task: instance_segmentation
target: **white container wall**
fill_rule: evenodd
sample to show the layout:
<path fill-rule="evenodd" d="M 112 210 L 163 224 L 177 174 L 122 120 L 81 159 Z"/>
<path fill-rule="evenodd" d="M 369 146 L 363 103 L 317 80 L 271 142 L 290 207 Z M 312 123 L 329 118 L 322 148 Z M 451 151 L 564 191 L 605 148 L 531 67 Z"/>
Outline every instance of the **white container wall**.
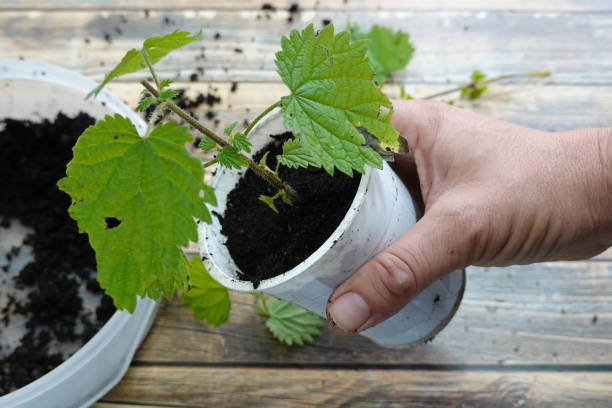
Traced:
<path fill-rule="evenodd" d="M 354 201 L 341 224 L 319 249 L 297 266 L 283 274 L 261 282 L 257 290 L 296 304 L 324 317 L 327 302 L 334 289 L 369 259 L 403 235 L 417 221 L 412 198 L 403 184 L 386 162 L 382 170 L 368 169 L 362 178 Z M 384 322 L 361 333 L 380 344 L 389 347 L 401 347 L 430 339 L 447 324 L 459 306 L 463 292 L 465 280 L 464 271 L 459 270 L 435 282 L 396 315 Z M 243 291 L 255 291 L 251 282 L 240 280 L 236 272 L 238 269 L 224 244 L 227 239 L 221 233 L 221 226 L 218 218 L 214 216 L 212 225 L 201 223 L 199 229 L 201 254 L 207 258 L 207 265 L 212 276 L 222 284 L 231 289 Z M 286 132 L 279 110 L 274 110 L 253 129 L 251 138 L 255 152 L 270 141 L 268 135 Z M 227 195 L 234 187 L 244 171 L 229 170 L 224 168 L 219 170 L 214 182 L 218 200 L 217 212 L 224 214 L 227 202 Z"/>
<path fill-rule="evenodd" d="M 145 298 L 139 301 L 134 314 L 117 311 L 93 338 L 62 364 L 39 379 L 20 389 L 0 398 L 0 408 L 68 408 L 89 407 L 118 383 L 125 373 L 136 350 L 147 333 L 157 313 L 157 303 Z M 55 117 L 60 111 L 71 116 L 83 111 L 96 118 L 101 118 L 106 114 L 118 113 L 129 118 L 141 132 L 146 128 L 144 122 L 120 100 L 105 90 L 95 99 L 84 101 L 85 95 L 96 86 L 95 82 L 77 73 L 56 66 L 28 61 L 0 61 L 0 87 L 3 93 L 0 103 L 0 118 L 28 119 L 35 121 Z M 5 231 L 2 240 L 10 240 L 9 233 Z"/>

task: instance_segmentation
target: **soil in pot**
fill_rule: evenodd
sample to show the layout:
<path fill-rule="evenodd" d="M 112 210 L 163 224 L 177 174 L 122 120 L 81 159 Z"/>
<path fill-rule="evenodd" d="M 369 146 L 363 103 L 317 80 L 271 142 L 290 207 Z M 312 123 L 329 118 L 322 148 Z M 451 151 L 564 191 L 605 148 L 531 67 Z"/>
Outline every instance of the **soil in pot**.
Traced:
<path fill-rule="evenodd" d="M 280 177 L 294 188 L 300 199 L 291 206 L 282 203 L 280 199 L 276 202 L 278 214 L 258 198 L 262 194 L 273 195 L 277 192 L 266 182 L 249 169 L 229 194 L 225 213 L 223 217 L 219 215 L 222 227 L 222 232 L 227 238 L 226 245 L 236 265 L 240 270 L 241 279 L 251 281 L 256 288 L 261 281 L 281 274 L 293 268 L 306 259 L 326 241 L 343 220 L 354 199 L 361 177 L 357 172 L 352 178 L 336 170 L 333 177 L 323 170 L 312 167 L 296 169 L 280 166 Z M 253 156 L 257 162 L 268 151 L 267 165 L 273 169 L 276 164 L 276 156 L 282 153 L 282 142 L 294 136 L 289 132 L 279 135 L 271 135 L 272 141 Z"/>
<path fill-rule="evenodd" d="M 65 176 L 66 165 L 72 156 L 72 147 L 83 130 L 96 121 L 83 112 L 72 119 L 60 113 L 54 121 L 33 122 L 0 118 L 0 395 L 11 392 L 28 384 L 54 368 L 75 352 L 99 330 L 115 311 L 110 298 L 104 296 L 96 281 L 95 257 L 86 236 L 79 233 L 76 224 L 67 214 L 70 198 L 56 187 L 57 180 Z"/>

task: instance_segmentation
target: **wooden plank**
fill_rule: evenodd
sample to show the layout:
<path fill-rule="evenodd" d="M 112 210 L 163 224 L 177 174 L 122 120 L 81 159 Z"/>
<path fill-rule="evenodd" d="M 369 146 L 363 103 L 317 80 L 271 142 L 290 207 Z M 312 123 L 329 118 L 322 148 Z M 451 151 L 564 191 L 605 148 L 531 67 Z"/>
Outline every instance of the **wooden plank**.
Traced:
<path fill-rule="evenodd" d="M 133 404 L 131 403 L 125 403 L 103 402 L 99 402 L 95 404 L 90 408 L 155 408 L 166 407 L 171 408 L 171 405 L 158 405 L 160 404 L 153 405 L 149 405 L 141 404 L 137 402 Z"/>
<path fill-rule="evenodd" d="M 265 328 L 262 318 L 257 315 L 250 294 L 232 294 L 233 304 L 230 321 L 220 328 L 209 327 L 194 319 L 178 301 L 163 306 L 153 329 L 135 357 L 136 362 L 198 363 L 335 364 L 501 364 L 612 364 L 612 312 L 609 306 L 612 302 L 612 263 L 596 262 L 568 262 L 504 268 L 470 268 L 463 302 L 457 314 L 446 329 L 431 343 L 402 350 L 385 349 L 360 336 L 344 335 L 325 328 L 321 337 L 314 343 L 301 348 L 294 348 L 278 345 Z"/>
<path fill-rule="evenodd" d="M 41 9 L 47 10 L 66 9 L 123 9 L 127 10 L 140 9 L 163 9 L 170 10 L 191 9 L 240 10 L 249 9 L 260 10 L 264 3 L 269 4 L 280 10 L 286 9 L 288 5 L 296 3 L 304 10 L 372 10 L 387 9 L 396 10 L 400 9 L 437 10 L 443 9 L 460 10 L 498 10 L 502 9 L 521 10 L 574 11 L 606 11 L 612 8 L 609 2 L 605 0 L 591 0 L 587 1 L 571 0 L 565 0 L 552 2 L 544 0 L 464 0 L 460 2 L 451 0 L 431 0 L 426 2 L 415 0 L 325 0 L 249 0 L 211 1 L 177 0 L 171 3 L 160 0 L 122 0 L 110 2 L 106 0 L 85 1 L 81 0 L 8 0 L 0 4 L 0 9 L 22 10 Z"/>
<path fill-rule="evenodd" d="M 609 407 L 612 394 L 612 376 L 610 372 L 519 372 L 475 371 L 455 372 L 416 370 L 405 371 L 373 370 L 319 370 L 183 367 L 132 367 L 122 382 L 102 400 L 110 402 L 115 401 L 149 404 L 170 404 L 174 407 L 242 407 L 248 406 L 275 407 L 428 407 L 536 407 L 573 408 L 580 406 L 592 408 Z"/>
<path fill-rule="evenodd" d="M 472 70 L 478 68 L 491 75 L 519 71 L 550 70 L 556 73 L 550 82 L 560 84 L 612 84 L 612 16 L 608 13 L 564 13 L 445 11 L 354 11 L 349 14 L 339 11 L 304 12 L 291 26 L 279 13 L 270 19 L 257 19 L 255 11 L 204 11 L 183 12 L 154 12 L 147 18 L 140 12 L 122 12 L 62 11 L 50 13 L 39 11 L 25 12 L 9 11 L 0 13 L 0 47 L 3 51 L 3 58 L 24 58 L 59 64 L 99 79 L 120 59 L 128 48 L 139 46 L 144 38 L 180 28 L 191 30 L 203 28 L 208 37 L 201 45 L 193 45 L 178 51 L 160 63 L 159 69 L 164 76 L 187 78 L 202 66 L 208 81 L 277 81 L 273 55 L 279 48 L 280 36 L 287 34 L 292 27 L 302 27 L 307 23 L 314 22 L 319 25 L 322 19 L 330 19 L 344 27 L 348 18 L 365 27 L 375 23 L 410 31 L 417 49 L 415 57 L 408 70 L 397 75 L 399 82 L 422 83 L 440 83 L 465 81 Z M 222 35 L 218 41 L 211 39 L 217 31 Z M 112 38 L 109 43 L 104 38 L 106 34 Z"/>
<path fill-rule="evenodd" d="M 609 114 L 612 110 L 612 86 L 565 86 L 493 85 L 483 99 L 474 103 L 467 101 L 457 102 L 460 106 L 473 109 L 484 114 L 525 126 L 543 130 L 554 131 L 590 127 L 601 127 L 612 126 L 612 119 Z M 220 97 L 222 101 L 212 109 L 218 114 L 218 130 L 222 130 L 224 126 L 235 121 L 241 123 L 245 119 L 251 119 L 288 92 L 284 85 L 279 83 L 239 83 L 236 92 L 231 92 L 231 83 L 219 83 L 207 84 L 186 82 L 173 84 L 176 89 L 187 88 L 189 96 L 193 97 L 199 93 L 211 93 Z M 140 84 L 113 83 L 108 87 L 131 106 L 135 106 L 140 95 Z M 424 96 L 455 85 L 450 84 L 445 86 L 413 85 L 405 88 L 416 97 Z M 384 90 L 391 98 L 398 97 L 400 88 L 388 85 Z M 210 108 L 204 105 L 196 113 L 201 119 Z M 203 119 L 207 124 L 212 122 Z"/>

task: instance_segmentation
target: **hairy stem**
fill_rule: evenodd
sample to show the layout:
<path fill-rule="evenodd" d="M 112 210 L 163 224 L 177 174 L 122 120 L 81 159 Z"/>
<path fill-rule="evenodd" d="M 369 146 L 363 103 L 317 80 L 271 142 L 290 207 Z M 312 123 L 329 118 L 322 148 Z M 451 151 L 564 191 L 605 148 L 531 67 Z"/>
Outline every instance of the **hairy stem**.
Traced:
<path fill-rule="evenodd" d="M 140 51 L 143 56 L 144 60 L 147 65 L 155 83 L 158 90 L 160 89 L 160 84 L 159 80 L 147 53 L 146 51 L 142 50 Z"/>
<path fill-rule="evenodd" d="M 546 71 L 537 71 L 535 72 L 518 73 L 512 74 L 507 74 L 501 75 L 480 81 L 479 84 L 488 84 L 508 79 L 520 77 L 536 77 L 545 78 L 551 75 L 551 73 Z M 470 82 L 469 84 L 457 87 L 443 91 L 432 94 L 418 99 L 432 99 L 438 97 L 444 96 L 450 94 L 460 91 L 465 86 L 475 86 L 475 82 Z"/>
<path fill-rule="evenodd" d="M 148 136 L 151 131 L 152 130 L 163 111 L 163 110 L 167 108 L 165 103 L 161 103 L 156 106 L 156 107 L 152 113 L 147 124 L 147 128 L 144 136 Z"/>
<path fill-rule="evenodd" d="M 246 161 L 252 170 L 270 184 L 280 190 L 285 190 L 292 200 L 298 200 L 299 198 L 296 191 L 291 186 L 280 179 L 277 175 L 270 171 L 265 169 L 250 158 L 239 152 L 239 153 Z M 215 141 L 218 145 L 223 147 L 228 146 L 228 142 L 204 126 L 199 122 L 178 106 L 173 101 L 169 100 L 166 103 L 168 108 L 201 133 Z M 158 97 L 159 93 L 150 83 L 143 79 L 141 83 L 153 96 Z"/>
<path fill-rule="evenodd" d="M 267 108 L 256 117 L 249 125 L 245 130 L 244 133 L 245 136 L 248 136 L 256 124 L 266 115 L 271 111 L 277 107 L 280 106 L 281 101 L 277 101 L 277 102 L 273 104 Z"/>

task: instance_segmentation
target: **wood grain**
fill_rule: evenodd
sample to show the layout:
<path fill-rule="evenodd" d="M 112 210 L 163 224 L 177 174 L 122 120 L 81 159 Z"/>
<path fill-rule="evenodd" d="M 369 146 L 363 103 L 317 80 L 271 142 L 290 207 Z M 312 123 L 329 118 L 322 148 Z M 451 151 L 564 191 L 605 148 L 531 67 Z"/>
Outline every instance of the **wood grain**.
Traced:
<path fill-rule="evenodd" d="M 542 130 L 555 131 L 589 127 L 612 127 L 612 117 L 609 113 L 612 109 L 612 86 L 534 86 L 524 85 L 493 85 L 484 98 L 477 102 L 459 101 L 458 106 L 469 108 L 490 116 L 517 124 Z M 195 96 L 200 92 L 213 94 L 221 97 L 222 102 L 213 109 L 218 115 L 217 130 L 222 131 L 224 126 L 235 121 L 241 123 L 245 119 L 252 119 L 264 109 L 289 92 L 281 83 L 240 83 L 235 93 L 230 92 L 231 82 L 209 84 L 180 82 L 173 85 L 176 89 L 187 88 L 188 95 Z M 131 106 L 135 106 L 139 97 L 139 84 L 114 83 L 108 88 Z M 407 90 L 416 97 L 424 96 L 447 88 L 451 85 L 419 85 L 407 86 Z M 391 98 L 399 96 L 399 87 L 390 86 L 384 89 Z M 201 119 L 210 108 L 204 104 L 196 113 Z M 202 119 L 213 127 L 215 122 Z"/>
<path fill-rule="evenodd" d="M 147 19 L 142 12 L 84 11 L 33 12 L 26 13 L 17 11 L 0 12 L 0 46 L 4 58 L 22 57 L 61 65 L 100 80 L 129 48 L 139 46 L 144 38 L 180 28 L 190 30 L 204 29 L 206 37 L 202 45 L 192 45 L 174 53 L 158 65 L 163 76 L 188 78 L 199 67 L 204 68 L 206 81 L 274 82 L 278 80 L 274 64 L 274 53 L 279 50 L 280 37 L 287 34 L 292 27 L 301 27 L 310 22 L 321 23 L 321 19 L 331 19 L 343 27 L 348 19 L 367 27 L 375 23 L 408 30 L 418 51 L 408 69 L 395 77 L 402 83 L 444 83 L 465 81 L 473 69 L 480 69 L 491 75 L 520 71 L 549 70 L 556 74 L 548 82 L 558 84 L 612 84 L 612 22 L 609 13 L 571 13 L 563 12 L 546 15 L 541 13 L 493 11 L 481 13 L 468 11 L 355 11 L 348 15 L 344 12 L 328 11 L 305 13 L 291 26 L 285 18 L 275 14 L 271 20 L 257 19 L 255 11 L 229 11 L 153 12 Z M 216 42 L 212 38 L 218 31 L 222 38 Z M 110 43 L 103 39 L 106 34 L 111 35 Z"/>
<path fill-rule="evenodd" d="M 278 345 L 264 327 L 262 318 L 257 316 L 251 295 L 232 293 L 233 304 L 230 321 L 220 328 L 209 327 L 194 319 L 182 306 L 178 300 L 162 307 L 154 328 L 136 356 L 135 362 L 210 363 L 323 364 L 382 364 L 389 365 L 422 364 L 484 364 L 501 365 L 524 364 L 612 364 L 612 312 L 609 306 L 612 302 L 612 263 L 596 262 L 538 264 L 530 266 L 503 268 L 470 268 L 464 300 L 457 314 L 446 329 L 431 343 L 402 350 L 391 350 L 380 347 L 360 336 L 343 335 L 326 328 L 320 338 L 313 344 L 300 348 L 292 348 Z"/>
<path fill-rule="evenodd" d="M 607 11 L 612 9 L 612 5 L 607 0 L 591 0 L 587 1 L 573 0 L 564 0 L 552 2 L 545 0 L 432 0 L 428 1 L 410 0 L 324 0 L 257 0 L 207 1 L 178 0 L 171 2 L 160 0 L 122 0 L 110 2 L 106 0 L 61 0 L 6 0 L 0 5 L 0 9 L 21 10 L 42 9 L 46 10 L 69 9 L 94 9 L 131 10 L 144 8 L 174 10 L 187 9 L 242 10 L 246 9 L 259 10 L 265 2 L 280 10 L 286 10 L 290 4 L 298 3 L 302 10 L 343 10 L 347 11 L 356 10 L 405 10 L 409 9 L 428 10 L 450 9 L 455 10 L 502 10 L 506 9 L 517 10 L 574 11 Z"/>
<path fill-rule="evenodd" d="M 91 407 L 94 408 L 134 408 L 135 405 L 140 408 L 155 408 L 166 407 L 171 408 L 171 405 L 163 405 L 157 404 L 153 405 L 141 404 L 135 401 L 135 404 L 129 403 L 102 402 L 98 402 Z"/>
<path fill-rule="evenodd" d="M 108 394 L 102 401 L 147 404 L 168 404 L 174 407 L 356 407 L 502 407 L 574 408 L 581 406 L 592 408 L 609 407 L 612 394 L 612 375 L 608 372 L 561 372 L 479 371 L 447 372 L 420 370 L 397 371 L 393 370 L 337 370 L 183 367 L 132 367 L 121 384 Z"/>

